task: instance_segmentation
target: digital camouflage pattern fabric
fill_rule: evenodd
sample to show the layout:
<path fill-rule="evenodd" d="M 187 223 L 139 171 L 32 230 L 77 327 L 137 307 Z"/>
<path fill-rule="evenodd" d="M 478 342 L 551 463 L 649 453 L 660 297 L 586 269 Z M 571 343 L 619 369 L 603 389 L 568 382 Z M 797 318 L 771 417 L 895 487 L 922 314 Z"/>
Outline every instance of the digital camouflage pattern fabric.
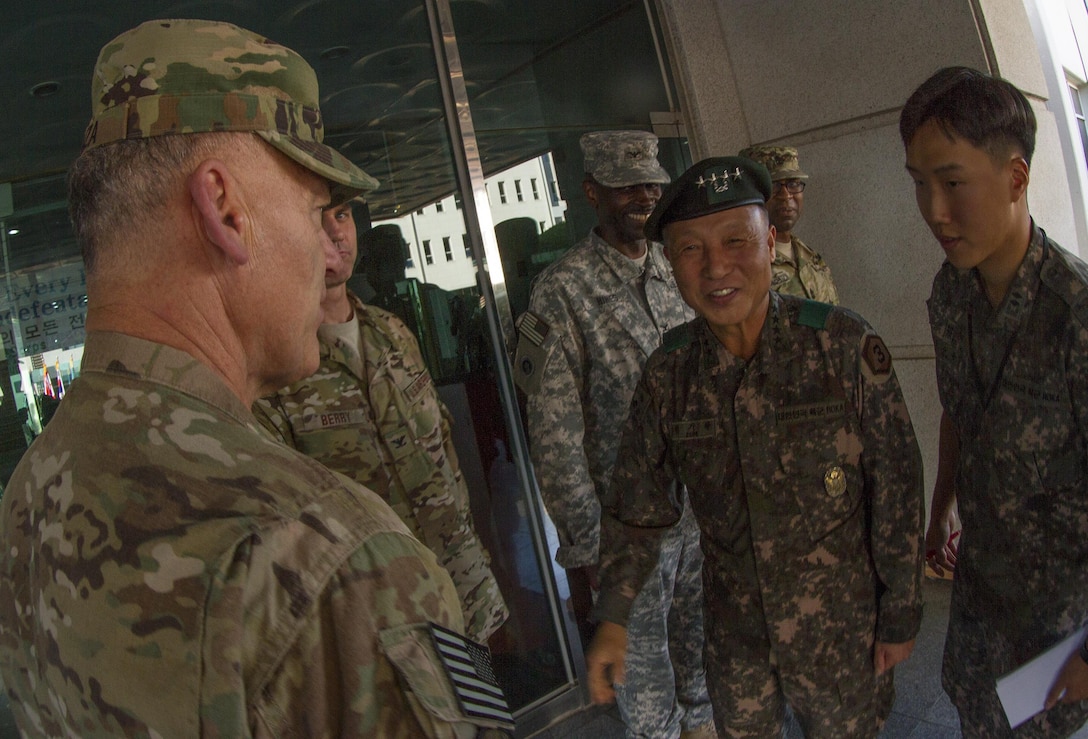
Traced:
<path fill-rule="evenodd" d="M 527 421 L 532 460 L 546 508 L 557 529 L 560 546 L 554 559 L 565 568 L 584 567 L 598 563 L 601 496 L 609 485 L 620 431 L 643 365 L 668 330 L 691 319 L 693 312 L 681 299 L 660 244 L 650 242 L 644 269 L 624 256 L 593 232 L 540 275 L 532 290 L 529 312 L 521 318 L 514 376 L 527 395 Z M 639 600 L 628 643 L 642 647 L 628 650 L 627 685 L 617 698 L 629 730 L 665 737 L 712 720 L 702 665 L 701 557 L 694 519 L 671 529 L 653 577 L 655 585 Z M 662 648 L 668 632 L 669 651 Z M 677 711 L 676 700 L 685 701 Z"/>
<path fill-rule="evenodd" d="M 808 175 L 800 169 L 798 151 L 795 147 L 787 146 L 755 146 L 746 148 L 739 152 L 739 156 L 747 158 L 762 164 L 769 172 L 772 182 L 787 179 L 808 179 Z"/>
<path fill-rule="evenodd" d="M 839 297 L 833 281 L 830 268 L 820 255 L 795 236 L 791 236 L 793 259 L 787 258 L 777 245 L 775 258 L 772 267 L 772 279 L 771 288 L 781 293 L 814 300 L 835 305 L 839 305 Z"/>
<path fill-rule="evenodd" d="M 707 638 L 707 680 L 720 736 L 773 736 L 781 731 L 784 700 L 789 702 L 807 736 L 875 736 L 892 703 L 891 676 L 875 678 L 872 660 L 873 640 L 895 643 L 913 640 L 921 621 L 922 513 L 922 467 L 909 415 L 884 344 L 859 316 L 843 309 L 773 293 L 756 355 L 747 363 L 727 352 L 701 318 L 670 333 L 648 362 L 634 397 L 616 460 L 613 483 L 602 503 L 600 619 L 624 625 L 635 593 L 656 562 L 661 531 L 679 520 L 685 488 L 701 531 Z"/>
<path fill-rule="evenodd" d="M 583 155 L 585 172 L 590 175 L 599 183 L 608 187 L 619 188 L 642 184 L 664 184 L 670 182 L 670 176 L 657 161 L 658 137 L 651 133 L 634 130 L 598 131 L 584 134 L 580 139 L 580 145 Z"/>
<path fill-rule="evenodd" d="M 469 494 L 453 445 L 449 412 L 440 399 L 420 353 L 417 340 L 400 320 L 384 310 L 365 305 L 349 292 L 358 322 L 359 349 L 336 336 L 331 326 L 322 326 L 319 332 L 321 362 L 317 373 L 258 401 L 254 409 L 258 419 L 288 445 L 375 491 L 389 504 L 413 534 L 433 552 L 454 581 L 463 610 L 467 636 L 483 643 L 509 616 L 490 564 L 490 556 L 478 538 L 473 524 Z"/>
<path fill-rule="evenodd" d="M 0 672 L 21 732 L 27 737 L 333 736 L 474 736 L 477 728 L 461 716 L 452 689 L 419 635 L 429 621 L 460 631 L 463 621 L 449 576 L 375 494 L 272 440 L 218 376 L 191 356 L 167 347 L 118 334 L 90 333 L 87 338 L 81 376 L 73 383 L 55 416 L 15 470 L 0 509 Z"/>
<path fill-rule="evenodd" d="M 977 727 L 980 736 L 1066 737 L 1088 720 L 1087 702 L 1056 706 L 1011 732 L 996 695 L 994 680 L 1088 624 L 1088 436 L 1088 266 L 1047 238 L 1034 224 L 1030 246 L 999 310 L 992 309 L 973 270 L 961 273 L 946 262 L 935 278 L 928 306 L 937 362 L 937 379 L 942 405 L 958 431 L 960 448 L 955 487 L 963 528 L 959 543 L 943 672 L 944 685 L 967 726 Z"/>
<path fill-rule="evenodd" d="M 252 131 L 284 154 L 334 184 L 334 204 L 376 187 L 378 182 L 324 143 L 317 77 L 307 62 L 297 53 L 256 34 L 227 23 L 184 19 L 150 20 L 122 34 L 103 47 L 97 61 L 92 82 L 92 119 L 84 135 L 84 149 L 124 140 L 165 135 L 219 131 Z"/>

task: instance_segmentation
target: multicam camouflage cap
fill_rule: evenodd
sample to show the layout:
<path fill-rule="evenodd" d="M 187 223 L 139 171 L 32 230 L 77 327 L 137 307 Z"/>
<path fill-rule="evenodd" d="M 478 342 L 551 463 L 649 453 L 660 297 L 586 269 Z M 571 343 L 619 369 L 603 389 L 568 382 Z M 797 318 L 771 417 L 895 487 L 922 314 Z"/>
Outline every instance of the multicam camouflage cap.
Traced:
<path fill-rule="evenodd" d="M 673 222 L 692 219 L 717 212 L 746 205 L 763 204 L 772 196 L 772 185 L 767 169 L 760 163 L 744 157 L 719 157 L 705 159 L 692 166 L 662 193 L 644 228 L 646 237 L 651 240 L 662 242 L 664 227 Z"/>
<path fill-rule="evenodd" d="M 323 144 L 323 126 L 316 73 L 298 53 L 256 34 L 227 23 L 186 19 L 150 20 L 116 37 L 101 49 L 92 78 L 92 119 L 84 135 L 84 150 L 123 140 L 178 134 L 227 131 L 251 131 L 297 163 L 329 181 L 335 204 L 375 188 L 379 183 L 332 148 Z"/>
<path fill-rule="evenodd" d="M 746 148 L 740 152 L 739 156 L 751 159 L 764 165 L 769 171 L 772 182 L 787 179 L 808 179 L 808 175 L 800 169 L 797 149 L 789 146 L 754 146 Z"/>
<path fill-rule="evenodd" d="M 617 188 L 640 184 L 667 184 L 671 178 L 657 161 L 658 139 L 653 133 L 634 130 L 587 132 L 580 138 L 580 145 L 584 156 L 585 172 L 589 174 L 599 183 L 608 187 Z"/>

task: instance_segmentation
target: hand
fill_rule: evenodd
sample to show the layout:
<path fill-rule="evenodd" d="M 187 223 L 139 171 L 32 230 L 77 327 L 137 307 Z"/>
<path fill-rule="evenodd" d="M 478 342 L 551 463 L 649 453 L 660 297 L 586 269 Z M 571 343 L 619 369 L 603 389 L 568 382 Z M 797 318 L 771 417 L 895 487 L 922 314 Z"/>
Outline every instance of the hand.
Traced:
<path fill-rule="evenodd" d="M 598 566 L 597 564 L 583 566 L 578 568 L 574 568 L 577 572 L 594 592 L 599 592 L 600 586 L 598 576 Z"/>
<path fill-rule="evenodd" d="M 946 568 L 949 572 L 954 571 L 957 559 L 959 530 L 955 530 L 958 525 L 958 518 L 954 510 L 949 510 L 946 516 L 933 519 L 926 534 L 925 546 L 926 562 L 938 576 L 943 576 Z"/>
<path fill-rule="evenodd" d="M 898 643 L 876 642 L 874 650 L 874 666 L 876 675 L 881 675 L 909 657 L 912 652 L 915 643 L 913 639 L 907 642 Z"/>
<path fill-rule="evenodd" d="M 1069 658 L 1047 695 L 1044 706 L 1047 710 L 1059 703 L 1074 703 L 1088 698 L 1088 666 L 1078 653 L 1074 653 Z"/>
<path fill-rule="evenodd" d="M 609 704 L 616 698 L 613 684 L 623 684 L 625 679 L 625 656 L 627 645 L 627 631 L 625 627 L 603 620 L 599 625 L 586 657 L 589 689 L 591 700 L 597 704 Z"/>

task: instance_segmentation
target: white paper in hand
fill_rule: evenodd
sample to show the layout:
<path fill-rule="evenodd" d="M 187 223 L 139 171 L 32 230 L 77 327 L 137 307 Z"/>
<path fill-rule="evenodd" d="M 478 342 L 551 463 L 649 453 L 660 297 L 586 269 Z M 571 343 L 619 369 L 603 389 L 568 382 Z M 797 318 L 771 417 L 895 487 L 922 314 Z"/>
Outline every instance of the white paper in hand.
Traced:
<path fill-rule="evenodd" d="M 1088 626 L 1075 633 L 1016 669 L 997 679 L 997 692 L 1011 727 L 1015 728 L 1039 712 L 1043 710 L 1046 696 L 1068 658 L 1075 653 L 1084 641 Z"/>

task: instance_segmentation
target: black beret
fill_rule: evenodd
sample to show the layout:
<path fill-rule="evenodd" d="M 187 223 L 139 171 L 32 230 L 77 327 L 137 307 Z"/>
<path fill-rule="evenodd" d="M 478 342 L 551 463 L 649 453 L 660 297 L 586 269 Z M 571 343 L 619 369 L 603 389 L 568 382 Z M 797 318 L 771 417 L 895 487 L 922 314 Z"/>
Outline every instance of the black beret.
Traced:
<path fill-rule="evenodd" d="M 644 231 L 647 238 L 654 241 L 663 241 L 663 228 L 672 222 L 692 219 L 720 211 L 751 204 L 765 204 L 772 194 L 772 183 L 767 169 L 761 164 L 743 157 L 731 156 L 704 159 L 691 167 L 666 188 L 647 221 Z"/>

